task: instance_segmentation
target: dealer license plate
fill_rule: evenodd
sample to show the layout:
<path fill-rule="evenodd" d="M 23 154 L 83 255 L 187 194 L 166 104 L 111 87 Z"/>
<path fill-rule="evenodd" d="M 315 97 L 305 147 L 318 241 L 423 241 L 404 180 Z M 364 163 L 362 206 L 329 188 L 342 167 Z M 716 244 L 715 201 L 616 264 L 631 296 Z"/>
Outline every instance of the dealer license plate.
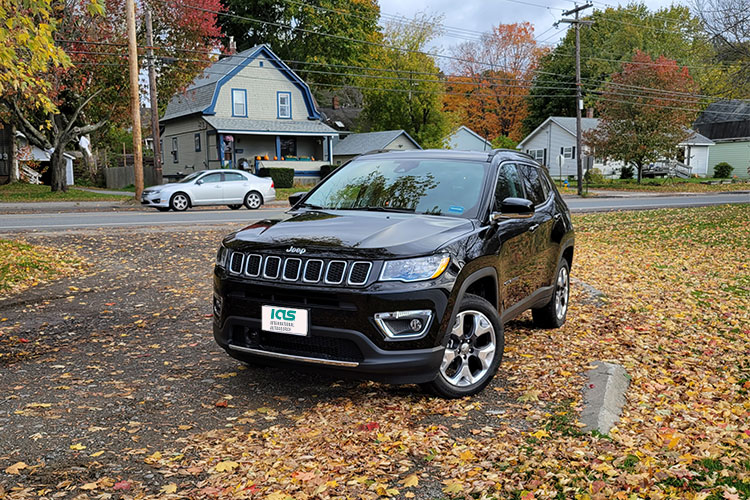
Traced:
<path fill-rule="evenodd" d="M 309 325 L 308 316 L 308 310 L 266 305 L 262 305 L 262 328 L 264 331 L 296 335 L 305 336 L 308 334 Z"/>

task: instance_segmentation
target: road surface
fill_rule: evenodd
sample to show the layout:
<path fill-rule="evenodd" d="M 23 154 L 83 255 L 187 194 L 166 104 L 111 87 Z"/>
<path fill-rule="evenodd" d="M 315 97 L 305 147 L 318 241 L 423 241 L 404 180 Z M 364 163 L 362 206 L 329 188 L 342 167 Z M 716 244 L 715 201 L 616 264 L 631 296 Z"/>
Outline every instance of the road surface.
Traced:
<path fill-rule="evenodd" d="M 246 224 L 265 218 L 273 218 L 281 216 L 288 209 L 284 207 L 272 207 L 255 211 L 241 210 L 198 210 L 182 212 L 133 211 L 107 212 L 32 213 L 4 214 L 0 215 L 0 233 L 41 230 L 72 229 L 141 226 L 207 226 L 228 223 Z M 618 198 L 569 198 L 567 202 L 572 212 L 583 212 L 687 207 L 734 203 L 750 203 L 750 194 L 745 192 L 697 195 L 693 196 L 653 196 Z"/>

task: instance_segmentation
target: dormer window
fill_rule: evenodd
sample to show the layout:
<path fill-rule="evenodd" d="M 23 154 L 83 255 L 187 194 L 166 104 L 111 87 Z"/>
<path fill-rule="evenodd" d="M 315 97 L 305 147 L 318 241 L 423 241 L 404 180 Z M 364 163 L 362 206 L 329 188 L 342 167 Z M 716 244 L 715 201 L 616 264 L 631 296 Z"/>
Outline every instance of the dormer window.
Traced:
<path fill-rule="evenodd" d="M 277 117 L 280 119 L 291 119 L 292 115 L 291 110 L 291 92 L 277 92 L 277 100 L 278 98 L 277 108 L 278 112 Z"/>
<path fill-rule="evenodd" d="M 232 116 L 237 117 L 247 117 L 247 93 L 245 89 L 232 89 L 231 93 L 232 99 Z"/>

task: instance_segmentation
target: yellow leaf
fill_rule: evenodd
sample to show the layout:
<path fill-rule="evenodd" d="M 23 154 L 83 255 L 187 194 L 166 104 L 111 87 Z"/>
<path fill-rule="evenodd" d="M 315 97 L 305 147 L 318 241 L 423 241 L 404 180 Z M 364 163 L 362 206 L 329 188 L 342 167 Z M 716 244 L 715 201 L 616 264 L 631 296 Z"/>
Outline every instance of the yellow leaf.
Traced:
<path fill-rule="evenodd" d="M 97 488 L 98 486 L 99 485 L 95 482 L 90 482 L 92 483 L 87 483 L 80 487 L 81 490 L 93 490 Z"/>
<path fill-rule="evenodd" d="M 467 450 L 463 452 L 459 455 L 459 459 L 466 461 L 474 460 L 476 457 L 471 450 Z"/>
<path fill-rule="evenodd" d="M 83 445 L 79 443 L 77 443 L 73 445 L 70 445 L 70 449 L 73 450 L 78 450 L 78 451 L 86 449 L 86 446 Z"/>
<path fill-rule="evenodd" d="M 404 498 L 414 498 L 416 495 L 412 492 L 406 492 L 404 496 L 406 497 Z"/>
<path fill-rule="evenodd" d="M 102 455 L 106 451 L 102 450 L 97 452 L 96 452 L 90 455 L 92 457 L 98 457 Z"/>
<path fill-rule="evenodd" d="M 238 467 L 240 465 L 236 462 L 232 461 L 225 461 L 218 463 L 215 467 L 215 471 L 218 472 L 232 471 Z"/>
<path fill-rule="evenodd" d="M 461 483 L 457 482 L 458 481 L 454 481 L 449 483 L 448 483 L 446 487 L 444 487 L 442 491 L 447 494 L 454 495 L 455 495 L 462 492 L 463 490 Z"/>
<path fill-rule="evenodd" d="M 390 489 L 386 489 L 386 494 L 391 497 L 400 495 L 399 494 L 399 490 L 395 488 L 388 488 Z"/>
<path fill-rule="evenodd" d="M 403 481 L 404 488 L 405 487 L 413 487 L 418 486 L 419 480 L 417 475 L 416 474 L 412 474 L 412 475 L 406 477 Z"/>
<path fill-rule="evenodd" d="M 668 449 L 670 450 L 674 449 L 677 445 L 681 437 L 680 435 L 675 435 L 670 441 L 668 444 Z"/>
<path fill-rule="evenodd" d="M 144 460 L 145 463 L 152 464 L 157 462 L 162 458 L 162 454 L 158 451 L 156 451 L 156 452 L 149 456 L 145 459 Z"/>
<path fill-rule="evenodd" d="M 31 403 L 26 405 L 27 408 L 48 408 L 52 406 L 50 403 Z"/>
<path fill-rule="evenodd" d="M 13 465 L 8 467 L 5 469 L 5 473 L 9 474 L 13 474 L 15 475 L 20 473 L 20 470 L 24 469 L 28 467 L 24 462 L 17 462 L 17 463 Z"/>
<path fill-rule="evenodd" d="M 542 429 L 530 434 L 532 436 L 538 439 L 540 439 L 544 437 L 548 437 L 550 436 L 548 432 Z"/>
<path fill-rule="evenodd" d="M 282 492 L 277 491 L 270 494 L 266 496 L 266 500 L 285 500 L 291 497 Z"/>
<path fill-rule="evenodd" d="M 166 485 L 161 488 L 161 492 L 167 494 L 172 494 L 176 492 L 177 490 L 177 486 L 175 483 L 171 483 Z"/>
<path fill-rule="evenodd" d="M 237 376 L 237 373 L 235 372 L 227 372 L 229 373 L 224 373 L 216 375 L 217 378 L 221 378 L 223 379 L 231 377 Z"/>

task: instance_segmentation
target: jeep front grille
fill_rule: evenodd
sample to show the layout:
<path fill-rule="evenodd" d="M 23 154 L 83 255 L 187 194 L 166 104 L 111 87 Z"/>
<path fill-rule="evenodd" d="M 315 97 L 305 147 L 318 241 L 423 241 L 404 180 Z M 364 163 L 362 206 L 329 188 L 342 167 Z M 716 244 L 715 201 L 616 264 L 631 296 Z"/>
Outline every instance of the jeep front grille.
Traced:
<path fill-rule="evenodd" d="M 234 275 L 239 275 L 266 280 L 292 282 L 299 282 L 312 284 L 363 286 L 367 284 L 374 264 L 368 261 L 350 261 L 334 259 L 327 259 L 291 257 L 271 255 L 247 254 L 240 252 L 230 252 L 228 271 Z"/>

